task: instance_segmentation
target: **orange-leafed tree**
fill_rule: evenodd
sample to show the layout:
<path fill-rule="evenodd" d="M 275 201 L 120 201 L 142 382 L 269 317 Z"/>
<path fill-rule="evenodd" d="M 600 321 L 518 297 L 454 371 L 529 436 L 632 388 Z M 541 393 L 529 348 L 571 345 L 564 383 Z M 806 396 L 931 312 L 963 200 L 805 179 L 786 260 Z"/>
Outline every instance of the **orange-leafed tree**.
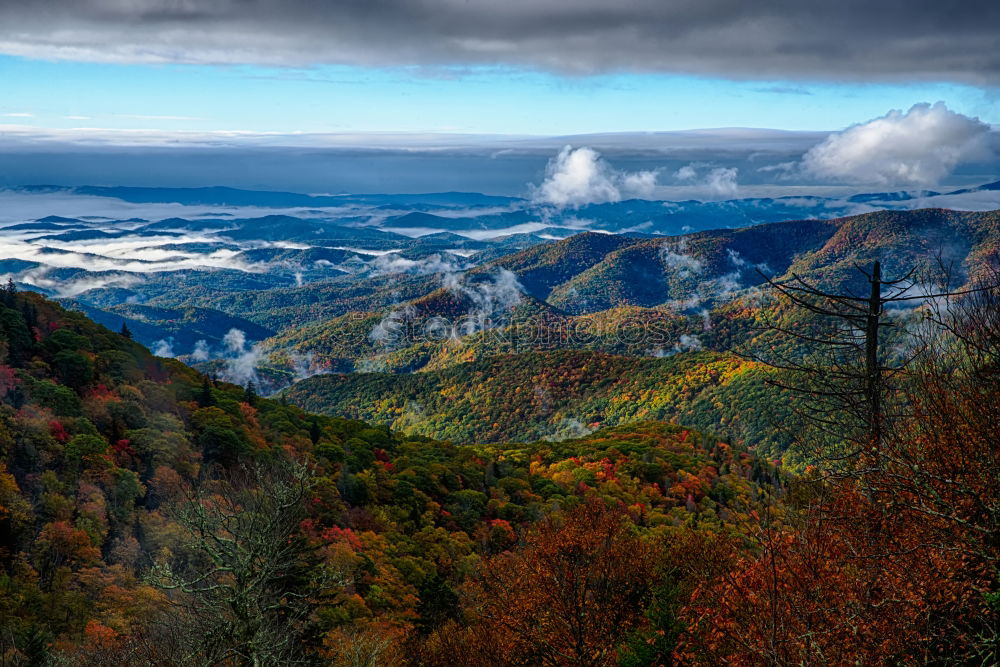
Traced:
<path fill-rule="evenodd" d="M 786 502 L 799 508 L 798 518 L 779 527 L 771 521 L 761 521 L 759 533 L 732 568 L 696 589 L 681 614 L 687 626 L 676 657 L 694 664 L 997 664 L 1000 659 L 1000 463 L 995 431 L 1000 415 L 1000 294 L 982 289 L 931 313 L 941 327 L 925 332 L 920 344 L 928 353 L 909 369 L 898 391 L 908 411 L 881 434 L 878 466 L 871 466 L 850 477 L 830 481 L 819 476 L 798 486 L 805 491 L 800 498 L 793 492 Z"/>
<path fill-rule="evenodd" d="M 941 615 L 961 607 L 974 607 L 977 596 L 965 570 L 967 563 L 957 552 L 927 549 L 928 532 L 902 515 L 890 516 L 845 481 L 825 491 L 807 508 L 801 521 L 779 526 L 769 517 L 762 518 L 754 544 L 725 574 L 696 588 L 681 613 L 683 632 L 676 657 L 681 664 L 786 665 L 863 664 L 870 665 L 923 663 L 940 656 L 942 646 L 938 632 Z"/>
<path fill-rule="evenodd" d="M 592 666 L 618 664 L 618 646 L 644 619 L 643 610 L 657 582 L 659 548 L 636 535 L 634 526 L 622 508 L 609 508 L 603 501 L 592 499 L 562 516 L 545 517 L 528 535 L 520 548 L 485 559 L 479 577 L 470 587 L 468 616 L 472 622 L 462 631 L 455 624 L 446 625 L 428 642 L 431 664 L 443 664 L 460 657 L 464 665 L 575 665 Z"/>

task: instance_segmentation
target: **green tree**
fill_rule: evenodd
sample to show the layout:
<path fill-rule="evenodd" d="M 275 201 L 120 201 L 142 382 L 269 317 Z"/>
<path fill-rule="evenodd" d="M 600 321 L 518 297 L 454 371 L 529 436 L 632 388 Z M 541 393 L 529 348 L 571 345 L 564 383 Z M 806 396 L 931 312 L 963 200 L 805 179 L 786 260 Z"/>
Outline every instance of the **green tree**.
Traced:
<path fill-rule="evenodd" d="M 198 397 L 198 406 L 204 408 L 214 405 L 214 398 L 212 392 L 211 382 L 207 376 L 203 376 L 201 387 Z"/>
<path fill-rule="evenodd" d="M 70 350 L 62 350 L 55 355 L 52 364 L 58 373 L 60 378 L 65 385 L 78 390 L 91 383 L 94 378 L 94 364 L 89 358 L 78 352 Z"/>
<path fill-rule="evenodd" d="M 13 278 L 9 278 L 6 285 L 3 289 L 3 293 L 0 296 L 0 301 L 9 308 L 14 308 L 16 304 L 17 289 L 15 284 Z"/>
<path fill-rule="evenodd" d="M 257 403 L 258 395 L 255 383 L 254 383 L 252 379 L 247 382 L 244 390 L 245 398 L 245 402 L 254 407 Z"/>

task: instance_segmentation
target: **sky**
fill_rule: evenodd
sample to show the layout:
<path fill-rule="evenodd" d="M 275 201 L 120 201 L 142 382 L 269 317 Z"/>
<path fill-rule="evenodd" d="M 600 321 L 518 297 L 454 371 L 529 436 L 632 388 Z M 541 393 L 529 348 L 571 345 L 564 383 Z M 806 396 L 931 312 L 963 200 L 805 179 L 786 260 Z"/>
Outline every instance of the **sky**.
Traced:
<path fill-rule="evenodd" d="M 1000 125 L 1000 52 L 995 47 L 1000 3 L 877 0 L 804 3 L 781 0 L 753 3 L 736 0 L 505 0 L 350 0 L 322 3 L 300 0 L 3 0 L 0 11 L 0 186 L 32 182 L 171 185 L 221 184 L 316 191 L 463 188 L 517 194 L 539 179 L 565 144 L 595 149 L 624 170 L 657 170 L 659 182 L 680 185 L 683 166 L 738 169 L 741 182 L 902 187 L 973 182 L 996 173 L 996 127 Z M 695 142 L 682 132 L 707 128 L 759 128 L 789 131 L 779 151 L 773 134 L 703 135 Z M 872 145 L 895 156 L 869 166 Z M 830 165 L 838 160 L 862 174 L 857 177 Z M 815 151 L 833 132 L 841 139 Z M 348 175 L 353 164 L 368 173 Z"/>
<path fill-rule="evenodd" d="M 1000 124 L 1000 99 L 976 86 L 944 82 L 903 83 L 742 81 L 664 73 L 607 73 L 587 76 L 481 67 L 454 73 L 399 68 L 340 66 L 279 69 L 249 65 L 134 64 L 50 61 L 8 55 L 0 57 L 4 94 L 0 109 L 3 124 L 59 129 L 86 128 L 183 131 L 221 131 L 263 133 L 394 132 L 532 135 L 570 135 L 609 132 L 635 132 L 727 127 L 756 127 L 792 130 L 834 130 L 917 102 L 945 100 L 953 110 Z"/>

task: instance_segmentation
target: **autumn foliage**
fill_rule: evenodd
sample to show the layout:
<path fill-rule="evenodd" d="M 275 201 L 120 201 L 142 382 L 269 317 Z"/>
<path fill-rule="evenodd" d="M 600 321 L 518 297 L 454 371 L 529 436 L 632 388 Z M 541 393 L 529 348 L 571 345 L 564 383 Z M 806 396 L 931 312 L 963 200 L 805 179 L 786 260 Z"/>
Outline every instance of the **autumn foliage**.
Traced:
<path fill-rule="evenodd" d="M 659 552 L 655 544 L 641 538 L 623 508 L 607 508 L 601 500 L 590 500 L 561 518 L 548 517 L 536 524 L 521 548 L 485 559 L 478 576 L 469 584 L 468 625 L 462 629 L 455 623 L 441 629 L 429 643 L 431 664 L 447 664 L 458 655 L 463 664 L 617 665 L 617 646 L 643 618 L 642 612 L 656 583 Z"/>
<path fill-rule="evenodd" d="M 987 319 L 948 347 L 907 378 L 905 402 L 912 410 L 886 438 L 879 464 L 834 477 L 816 466 L 795 471 L 717 436 L 676 424 L 639 421 L 558 441 L 469 445 L 403 434 L 361 422 L 314 415 L 198 374 L 178 363 L 154 359 L 140 346 L 35 296 L 19 295 L 0 311 L 7 347 L 0 346 L 0 498 L 0 664 L 220 664 L 447 665 L 777 665 L 997 663 L 999 646 L 1000 474 L 996 438 L 1000 409 L 995 330 Z"/>

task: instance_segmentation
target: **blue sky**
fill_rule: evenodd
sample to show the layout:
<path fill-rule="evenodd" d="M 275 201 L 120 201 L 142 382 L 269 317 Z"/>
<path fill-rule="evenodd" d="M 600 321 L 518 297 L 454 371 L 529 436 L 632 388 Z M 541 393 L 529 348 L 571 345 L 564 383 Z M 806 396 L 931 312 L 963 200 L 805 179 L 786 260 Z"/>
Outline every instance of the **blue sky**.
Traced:
<path fill-rule="evenodd" d="M 634 74 L 564 75 L 512 68 L 467 67 L 463 68 L 320 66 L 305 68 L 179 64 L 125 64 L 46 60 L 0 55 L 0 125 L 26 125 L 47 129 L 78 128 L 245 131 L 250 132 L 376 132 L 381 131 L 548 135 L 671 130 L 720 127 L 761 127 L 794 130 L 835 130 L 922 102 L 945 101 L 952 110 L 1000 125 L 1000 98 L 995 89 L 952 83 L 837 83 L 733 80 L 666 74 Z"/>
<path fill-rule="evenodd" d="M 1000 61 L 995 54 L 1000 2 L 969 0 L 961 11 L 935 0 L 876 2 L 865 0 L 807 3 L 731 0 L 397 0 L 326 2 L 307 0 L 2 0 L 0 4 L 0 187 L 28 183 L 195 186 L 209 184 L 319 192 L 421 191 L 459 189 L 520 195 L 548 176 L 565 145 L 588 150 L 565 158 L 575 177 L 651 184 L 659 197 L 663 188 L 700 188 L 717 197 L 759 186 L 783 193 L 794 187 L 921 188 L 986 183 L 1000 176 Z M 714 128 L 765 128 L 745 131 L 682 132 Z"/>

